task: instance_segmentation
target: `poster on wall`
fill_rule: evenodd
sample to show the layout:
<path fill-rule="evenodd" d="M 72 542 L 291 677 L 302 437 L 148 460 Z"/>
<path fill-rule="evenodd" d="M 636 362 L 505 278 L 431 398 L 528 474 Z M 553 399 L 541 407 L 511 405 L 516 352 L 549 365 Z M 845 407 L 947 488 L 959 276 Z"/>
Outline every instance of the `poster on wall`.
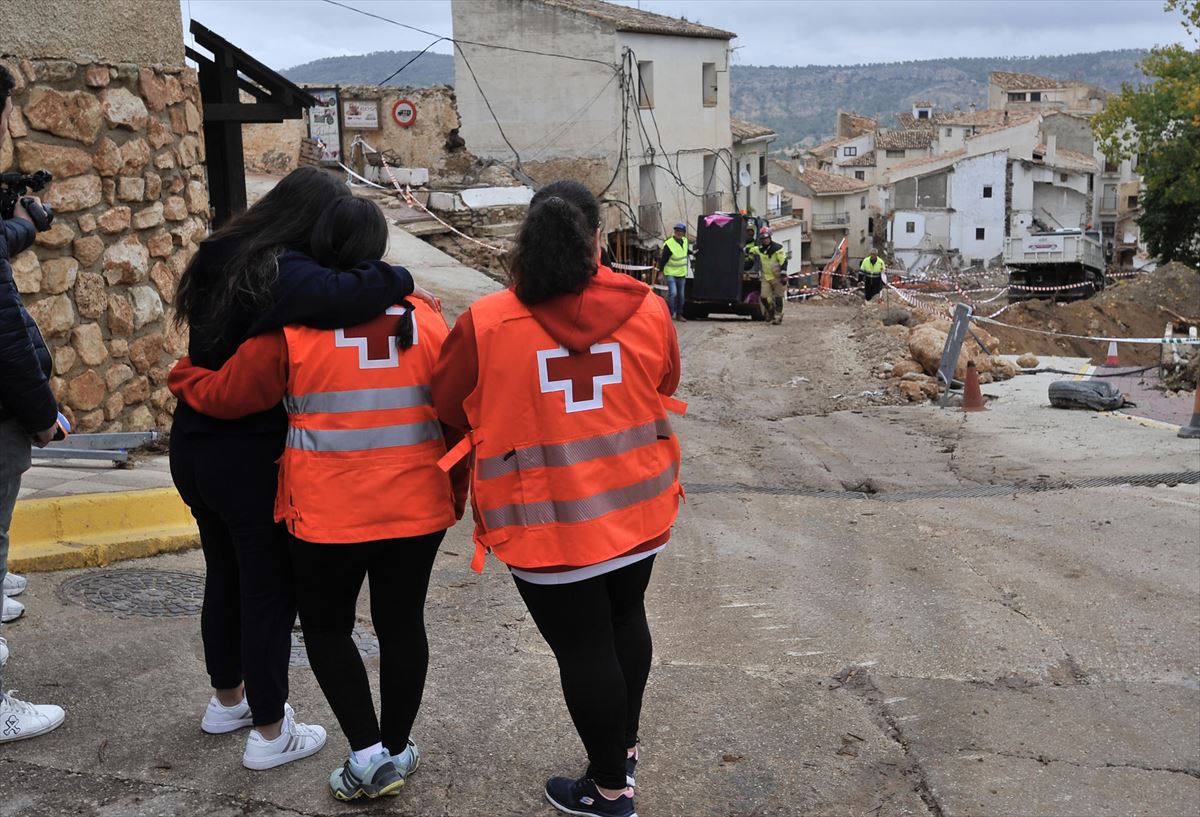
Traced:
<path fill-rule="evenodd" d="M 380 129 L 380 103 L 375 100 L 344 100 L 342 104 L 343 116 L 343 126 L 348 129 Z"/>
<path fill-rule="evenodd" d="M 334 163 L 341 161 L 341 139 L 338 112 L 338 93 L 336 89 L 308 89 L 309 93 L 318 100 L 318 105 L 308 109 L 309 137 L 320 140 L 324 145 L 321 162 Z"/>

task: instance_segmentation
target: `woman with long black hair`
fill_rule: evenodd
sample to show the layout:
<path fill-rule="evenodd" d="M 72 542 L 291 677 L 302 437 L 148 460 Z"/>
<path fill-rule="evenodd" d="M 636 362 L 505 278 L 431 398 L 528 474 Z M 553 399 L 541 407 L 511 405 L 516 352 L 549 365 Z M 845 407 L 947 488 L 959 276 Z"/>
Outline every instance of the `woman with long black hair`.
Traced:
<path fill-rule="evenodd" d="M 206 563 L 205 597 L 201 625 L 206 665 L 214 692 L 201 723 L 203 731 L 220 734 L 252 725 L 242 760 L 247 769 L 268 769 L 315 753 L 325 744 L 325 729 L 296 722 L 287 700 L 291 629 L 297 612 L 286 530 L 273 519 L 279 458 L 284 446 L 288 418 L 281 404 L 237 420 L 219 420 L 199 413 L 181 401 L 176 410 L 170 440 L 171 470 L 176 487 L 196 518 Z M 190 327 L 189 356 L 195 365 L 218 370 L 245 339 L 294 323 L 329 328 L 359 325 L 415 291 L 408 271 L 374 260 L 344 271 L 322 267 L 310 259 L 312 230 L 327 205 L 352 194 L 332 176 L 308 167 L 294 170 L 253 206 L 205 240 L 184 272 L 176 298 L 176 320 Z"/>
<path fill-rule="evenodd" d="M 435 407 L 443 423 L 469 432 L 475 460 L 471 489 L 476 524 L 474 569 L 481 571 L 487 550 L 507 565 L 533 619 L 555 655 L 568 710 L 588 754 L 589 766 L 582 778 L 556 777 L 545 782 L 545 797 L 561 811 L 587 817 L 633 817 L 639 719 L 653 650 L 643 602 L 654 559 L 667 543 L 681 496 L 678 443 L 665 414 L 683 407 L 671 398 L 681 376 L 677 338 L 664 302 L 644 284 L 600 265 L 600 211 L 595 197 L 577 181 L 559 181 L 539 190 L 521 227 L 510 265 L 512 287 L 479 300 L 459 318 L 446 342 L 432 382 Z"/>

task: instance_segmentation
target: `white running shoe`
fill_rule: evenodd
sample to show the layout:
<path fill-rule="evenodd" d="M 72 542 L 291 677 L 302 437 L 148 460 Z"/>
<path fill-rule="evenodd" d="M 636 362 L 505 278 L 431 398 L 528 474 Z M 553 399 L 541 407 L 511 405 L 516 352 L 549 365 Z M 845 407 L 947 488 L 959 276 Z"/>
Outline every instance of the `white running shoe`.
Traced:
<path fill-rule="evenodd" d="M 21 617 L 25 613 L 25 608 L 23 604 L 11 598 L 5 597 L 3 601 L 3 605 L 0 609 L 0 623 L 9 623 Z"/>
<path fill-rule="evenodd" d="M 210 699 L 201 723 L 202 731 L 211 734 L 223 734 L 254 725 L 252 715 L 248 702 L 245 698 L 239 703 L 231 707 L 224 707 L 214 695 Z M 290 715 L 294 717 L 294 711 L 290 704 L 284 703 L 285 716 Z"/>
<path fill-rule="evenodd" d="M 27 703 L 14 697 L 11 690 L 8 694 L 0 693 L 0 742 L 5 742 L 31 738 L 54 730 L 64 722 L 65 711 L 57 705 L 39 705 Z"/>
<path fill-rule="evenodd" d="M 323 727 L 295 722 L 294 713 L 285 709 L 285 713 L 280 736 L 274 740 L 269 741 L 264 738 L 257 729 L 252 729 L 248 737 L 243 757 L 243 766 L 253 770 L 263 770 L 272 768 L 313 755 L 323 747 L 326 741 L 326 732 Z"/>
<path fill-rule="evenodd" d="M 3 583 L 3 594 L 9 597 L 14 597 L 24 592 L 27 586 L 27 581 L 25 577 L 10 572 L 5 575 Z"/>
<path fill-rule="evenodd" d="M 10 652 L 6 640 L 2 637 L 0 637 L 0 668 L 1 670 L 7 662 Z"/>

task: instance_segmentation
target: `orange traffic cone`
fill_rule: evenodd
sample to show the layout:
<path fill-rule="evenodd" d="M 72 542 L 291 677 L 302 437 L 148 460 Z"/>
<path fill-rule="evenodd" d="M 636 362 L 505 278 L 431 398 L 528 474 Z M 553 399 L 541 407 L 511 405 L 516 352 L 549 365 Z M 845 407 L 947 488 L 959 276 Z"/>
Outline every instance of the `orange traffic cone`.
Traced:
<path fill-rule="evenodd" d="M 1200 384 L 1198 384 L 1195 394 L 1193 413 L 1189 424 L 1185 426 L 1181 426 L 1178 432 L 1177 436 L 1183 438 L 1200 438 Z"/>
<path fill-rule="evenodd" d="M 968 362 L 965 379 L 964 392 L 962 410 L 966 412 L 983 411 L 987 410 L 981 391 L 977 369 L 973 360 Z"/>
<path fill-rule="evenodd" d="M 1108 349 L 1107 358 L 1104 366 L 1109 367 L 1118 367 L 1121 365 L 1119 360 L 1118 351 L 1118 346 L 1116 341 L 1110 341 Z"/>

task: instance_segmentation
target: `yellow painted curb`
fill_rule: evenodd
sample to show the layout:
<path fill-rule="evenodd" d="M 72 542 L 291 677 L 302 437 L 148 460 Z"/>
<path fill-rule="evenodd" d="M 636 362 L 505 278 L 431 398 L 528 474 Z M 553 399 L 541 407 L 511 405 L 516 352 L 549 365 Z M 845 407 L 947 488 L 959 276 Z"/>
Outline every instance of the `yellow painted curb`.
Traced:
<path fill-rule="evenodd" d="M 99 566 L 120 560 L 138 558 L 197 547 L 199 543 L 198 531 L 189 510 L 173 488 L 89 494 L 18 501 L 10 530 L 9 569 L 19 573 Z"/>

